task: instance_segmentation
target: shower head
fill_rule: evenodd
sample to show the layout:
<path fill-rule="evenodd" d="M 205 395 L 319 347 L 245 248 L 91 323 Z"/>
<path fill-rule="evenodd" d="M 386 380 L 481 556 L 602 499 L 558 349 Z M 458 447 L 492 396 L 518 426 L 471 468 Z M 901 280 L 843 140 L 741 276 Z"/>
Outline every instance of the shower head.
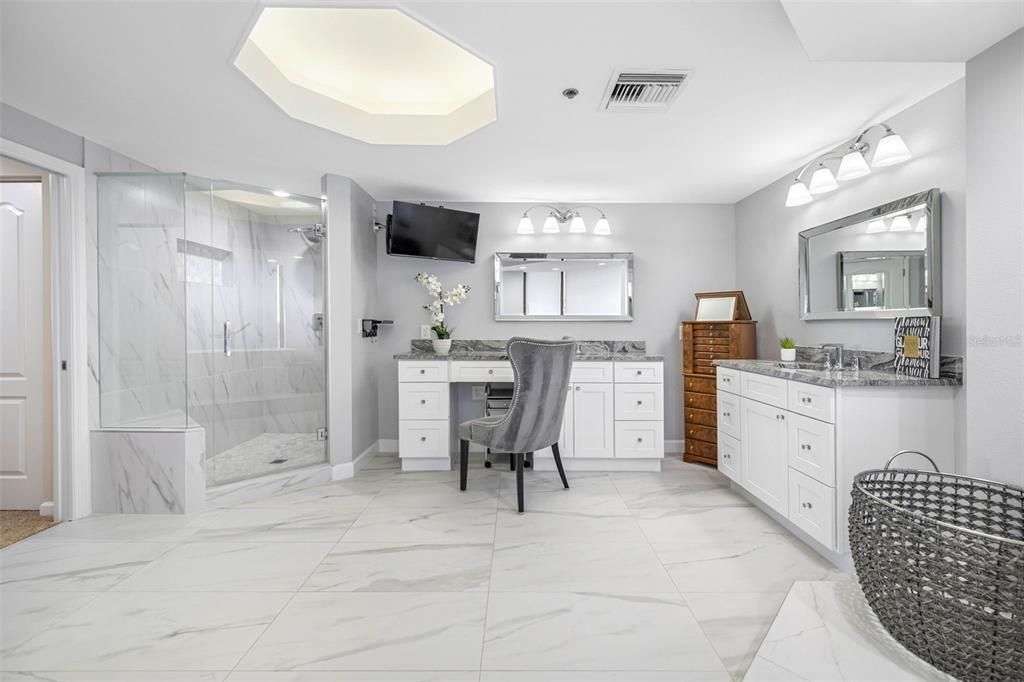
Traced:
<path fill-rule="evenodd" d="M 292 233 L 297 233 L 309 245 L 319 244 L 326 234 L 323 224 L 313 224 L 311 225 L 301 225 L 289 227 L 288 231 Z"/>

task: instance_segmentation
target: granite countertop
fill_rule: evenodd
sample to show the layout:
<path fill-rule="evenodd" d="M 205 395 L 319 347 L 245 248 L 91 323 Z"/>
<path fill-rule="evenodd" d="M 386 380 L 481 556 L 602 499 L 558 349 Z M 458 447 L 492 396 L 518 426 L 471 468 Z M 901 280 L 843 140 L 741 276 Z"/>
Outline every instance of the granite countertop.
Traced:
<path fill-rule="evenodd" d="M 446 356 L 438 355 L 431 351 L 414 350 L 408 352 L 396 354 L 392 357 L 397 360 L 416 360 L 420 361 L 441 360 L 474 361 L 496 361 L 509 360 L 506 352 L 497 352 L 466 350 L 453 350 Z M 661 362 L 665 359 L 662 355 L 634 352 L 606 352 L 602 353 L 577 353 L 575 361 L 607 361 L 630 362 Z"/>
<path fill-rule="evenodd" d="M 937 379 L 909 377 L 878 369 L 846 370 L 829 370 L 815 369 L 802 362 L 784 363 L 774 360 L 714 360 L 717 366 L 827 387 L 853 387 L 882 386 L 910 387 L 923 386 L 962 386 L 962 376 L 941 376 Z"/>

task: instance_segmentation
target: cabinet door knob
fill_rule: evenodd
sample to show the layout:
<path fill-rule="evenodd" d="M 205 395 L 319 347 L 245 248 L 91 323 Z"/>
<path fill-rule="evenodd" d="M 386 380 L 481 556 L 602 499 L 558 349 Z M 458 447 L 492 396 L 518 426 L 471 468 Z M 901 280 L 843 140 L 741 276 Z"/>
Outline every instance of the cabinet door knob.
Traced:
<path fill-rule="evenodd" d="M 638 443 L 642 443 L 643 441 L 642 437 L 638 437 L 637 440 Z"/>
<path fill-rule="evenodd" d="M 494 371 L 493 369 L 489 369 L 488 372 L 488 374 L 493 375 Z"/>
<path fill-rule="evenodd" d="M 420 442 L 426 442 L 427 438 L 425 436 L 421 436 L 420 440 L 422 441 Z"/>
<path fill-rule="evenodd" d="M 576 391 L 580 391 L 581 389 L 581 387 L 580 386 L 576 386 L 575 389 Z"/>
<path fill-rule="evenodd" d="M 420 373 L 421 375 L 425 375 L 425 369 L 420 369 Z"/>
<path fill-rule="evenodd" d="M 638 406 L 643 404 L 642 400 L 638 400 L 637 403 Z"/>
<path fill-rule="evenodd" d="M 636 373 L 637 376 L 641 376 L 642 374 L 642 370 L 637 370 Z"/>
<path fill-rule="evenodd" d="M 420 404 L 425 405 L 427 401 L 425 399 L 421 399 L 420 402 Z"/>

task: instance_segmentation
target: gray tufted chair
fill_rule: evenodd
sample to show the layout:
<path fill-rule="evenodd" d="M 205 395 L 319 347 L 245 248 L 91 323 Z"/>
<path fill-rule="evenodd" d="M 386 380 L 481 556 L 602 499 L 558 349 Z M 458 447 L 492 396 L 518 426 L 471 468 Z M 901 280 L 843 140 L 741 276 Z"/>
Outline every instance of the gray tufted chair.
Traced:
<path fill-rule="evenodd" d="M 571 340 L 553 341 L 514 337 L 507 343 L 507 352 L 514 371 L 514 391 L 510 407 L 506 414 L 467 421 L 459 425 L 460 451 L 460 489 L 466 490 L 468 470 L 468 451 L 470 441 L 488 447 L 493 451 L 510 453 L 515 459 L 519 513 L 524 512 L 524 456 L 550 446 L 564 487 L 569 488 L 561 460 L 557 442 L 561 429 L 571 370 L 576 353 L 576 343 Z"/>

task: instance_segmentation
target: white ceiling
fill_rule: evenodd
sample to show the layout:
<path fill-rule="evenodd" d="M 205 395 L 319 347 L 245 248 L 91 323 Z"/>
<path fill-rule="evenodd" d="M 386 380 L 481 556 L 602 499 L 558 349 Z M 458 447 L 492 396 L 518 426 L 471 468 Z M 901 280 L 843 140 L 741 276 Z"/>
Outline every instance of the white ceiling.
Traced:
<path fill-rule="evenodd" d="M 351 176 L 377 199 L 507 201 L 676 202 L 734 202 L 777 179 L 812 156 L 873 122 L 902 110 L 963 76 L 962 63 L 848 63 L 811 61 L 779 2 L 660 3 L 410 2 L 399 7 L 496 66 L 498 121 L 445 147 L 373 146 L 289 118 L 230 63 L 259 7 L 251 0 L 212 2 L 51 1 L 2 0 L 2 99 L 7 103 L 164 170 L 178 170 L 308 194 L 319 194 L 319 177 L 326 172 Z M 616 68 L 682 68 L 694 70 L 684 91 L 667 114 L 617 114 L 597 111 L 607 80 Z M 571 102 L 559 94 L 570 85 L 581 93 Z"/>

